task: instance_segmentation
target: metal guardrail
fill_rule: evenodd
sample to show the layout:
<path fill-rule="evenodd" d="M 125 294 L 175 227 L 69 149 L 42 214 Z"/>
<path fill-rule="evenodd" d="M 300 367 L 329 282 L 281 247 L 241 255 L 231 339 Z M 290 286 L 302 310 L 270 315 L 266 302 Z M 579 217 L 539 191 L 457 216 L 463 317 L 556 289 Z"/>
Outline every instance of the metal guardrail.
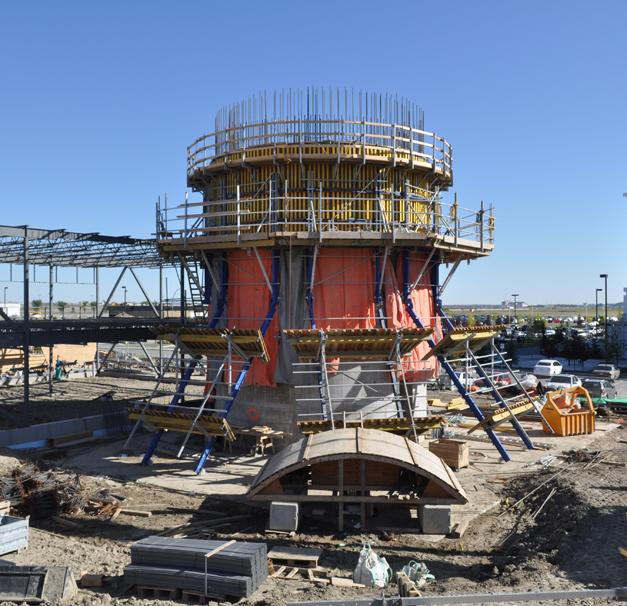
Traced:
<path fill-rule="evenodd" d="M 273 192 L 271 181 L 268 187 L 256 196 L 241 196 L 239 185 L 231 198 L 201 202 L 185 202 L 170 208 L 157 206 L 157 241 L 213 236 L 230 237 L 238 241 L 243 236 L 264 238 L 279 233 L 304 232 L 321 239 L 327 234 L 335 232 L 360 232 L 362 237 L 374 233 L 401 237 L 406 233 L 445 238 L 450 242 L 469 241 L 479 243 L 482 249 L 486 245 L 494 245 L 494 218 L 492 208 L 485 209 L 482 203 L 479 209 L 473 210 L 461 207 L 457 202 L 446 203 L 438 199 L 428 200 L 417 196 L 385 192 L 378 195 L 331 195 L 323 193 L 322 188 L 308 195 L 296 194 L 278 195 Z"/>
<path fill-rule="evenodd" d="M 239 125 L 203 135 L 194 141 L 188 148 L 187 173 L 190 177 L 231 154 L 242 153 L 261 147 L 296 146 L 294 153 L 303 156 L 311 145 L 323 145 L 334 148 L 333 156 L 341 157 L 347 154 L 346 146 L 358 146 L 365 161 L 368 154 L 367 150 L 372 147 L 386 150 L 393 162 L 404 157 L 412 164 L 425 165 L 448 176 L 452 175 L 452 147 L 444 138 L 432 132 L 417 129 L 406 125 L 358 120 L 323 119 L 299 120 L 275 120 Z"/>

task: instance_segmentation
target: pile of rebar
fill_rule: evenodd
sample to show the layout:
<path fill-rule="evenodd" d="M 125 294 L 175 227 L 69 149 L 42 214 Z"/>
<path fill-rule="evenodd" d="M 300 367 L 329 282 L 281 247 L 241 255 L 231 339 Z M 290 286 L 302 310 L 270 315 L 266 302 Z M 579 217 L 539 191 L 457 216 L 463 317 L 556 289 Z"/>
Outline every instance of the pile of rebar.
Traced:
<path fill-rule="evenodd" d="M 30 516 L 34 519 L 47 517 L 61 513 L 75 513 L 83 509 L 85 501 L 78 476 L 70 474 L 51 471 L 41 471 L 33 464 L 27 464 L 14 468 L 9 477 L 0 477 L 0 500 L 5 500 L 11 502 L 11 509 L 20 516 Z"/>

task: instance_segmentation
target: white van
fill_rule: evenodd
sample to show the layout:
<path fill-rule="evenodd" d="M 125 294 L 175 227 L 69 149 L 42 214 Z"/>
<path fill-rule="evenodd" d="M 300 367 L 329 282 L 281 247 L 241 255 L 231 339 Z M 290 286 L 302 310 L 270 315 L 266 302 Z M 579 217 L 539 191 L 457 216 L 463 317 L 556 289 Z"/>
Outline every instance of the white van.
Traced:
<path fill-rule="evenodd" d="M 555 375 L 559 375 L 563 369 L 562 365 L 559 361 L 555 360 L 547 359 L 541 359 L 535 364 L 533 374 L 537 376 L 550 377 Z"/>

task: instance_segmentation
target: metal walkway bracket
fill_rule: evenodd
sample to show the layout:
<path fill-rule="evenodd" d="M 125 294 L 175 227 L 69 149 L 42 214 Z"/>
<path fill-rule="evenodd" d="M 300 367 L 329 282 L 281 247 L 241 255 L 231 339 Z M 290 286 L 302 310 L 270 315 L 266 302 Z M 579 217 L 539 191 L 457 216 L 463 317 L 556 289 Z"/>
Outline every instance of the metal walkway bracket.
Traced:
<path fill-rule="evenodd" d="M 202 435 L 210 441 L 219 435 L 229 442 L 236 438 L 226 418 L 234 399 L 233 389 L 255 358 L 268 362 L 267 348 L 261 331 L 252 329 L 226 329 L 185 327 L 174 330 L 169 325 L 162 325 L 154 328 L 155 334 L 192 356 L 192 360 L 178 380 L 174 395 L 169 405 L 159 405 L 152 402 L 157 393 L 157 388 L 146 402 L 129 410 L 129 419 L 135 421 L 135 425 L 125 445 L 125 449 L 140 426 L 156 433 L 142 461 L 147 465 L 156 449 L 159 436 L 165 431 L 185 433 L 177 455 L 181 457 L 192 434 Z M 203 358 L 207 359 L 207 372 L 203 397 L 199 406 L 178 406 L 195 369 Z M 238 379 L 234 381 L 234 366 L 238 368 Z"/>
<path fill-rule="evenodd" d="M 371 427 L 384 428 L 390 431 L 405 431 L 417 439 L 417 435 L 430 428 L 442 426 L 442 418 L 435 421 L 431 418 L 414 418 L 412 398 L 403 370 L 402 358 L 409 356 L 417 346 L 431 336 L 432 329 L 400 329 L 375 328 L 371 329 L 290 329 L 282 331 L 297 354 L 299 361 L 296 366 L 306 368 L 296 372 L 317 375 L 321 409 L 321 419 L 298 422 L 303 433 L 313 433 L 335 428 L 339 423 L 343 427 Z M 329 376 L 329 369 L 338 365 L 337 373 L 345 374 L 338 366 L 349 362 L 360 362 L 371 365 L 380 363 L 386 366 L 385 372 L 392 376 L 390 385 L 396 405 L 395 418 L 369 418 L 360 413 L 359 420 L 347 418 L 352 412 L 334 412 Z M 357 381 L 367 390 L 376 391 L 375 386 L 380 387 L 389 383 L 370 384 Z M 313 365 L 319 366 L 317 370 L 306 370 Z M 296 398 L 301 402 L 307 402 L 309 398 Z M 402 391 L 396 388 L 402 384 Z M 347 398 L 338 398 L 341 402 Z"/>
<path fill-rule="evenodd" d="M 496 350 L 494 342 L 495 331 L 493 327 L 479 327 L 456 329 L 443 311 L 439 294 L 434 289 L 434 296 L 436 303 L 436 313 L 448 332 L 437 342 L 431 337 L 427 341 L 432 351 L 424 359 L 435 355 L 456 388 L 478 421 L 478 425 L 482 427 L 505 461 L 512 459 L 507 450 L 493 429 L 499 422 L 494 419 L 494 412 L 487 417 L 476 402 L 475 397 L 479 392 L 471 393 L 466 379 L 463 383 L 455 368 L 455 364 L 461 365 L 467 374 L 470 369 L 476 370 L 488 386 L 480 391 L 489 393 L 501 409 L 505 409 L 506 415 L 499 420 L 510 422 L 527 448 L 533 449 L 533 444 L 516 417 L 516 412 L 501 394 L 500 389 L 495 383 L 495 369 L 498 362 L 503 370 L 499 370 L 498 375 L 512 375 L 518 386 L 522 387 L 501 353 Z M 415 310 L 412 303 L 409 275 L 409 252 L 404 250 L 402 258 L 403 281 L 402 298 L 408 313 L 417 327 L 423 329 L 425 327 Z M 474 354 L 489 344 L 492 352 L 485 357 Z M 523 396 L 534 405 L 533 400 L 523 387 Z M 459 358 L 450 358 L 456 354 Z M 437 278 L 432 281 L 437 284 Z"/>

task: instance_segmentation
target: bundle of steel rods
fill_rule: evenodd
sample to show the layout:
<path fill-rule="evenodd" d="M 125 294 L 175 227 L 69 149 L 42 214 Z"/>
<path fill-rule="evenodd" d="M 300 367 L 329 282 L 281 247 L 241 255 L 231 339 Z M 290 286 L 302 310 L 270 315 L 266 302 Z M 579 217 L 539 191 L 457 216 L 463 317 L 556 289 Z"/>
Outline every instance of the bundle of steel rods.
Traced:
<path fill-rule="evenodd" d="M 130 584 L 146 587 L 176 589 L 197 593 L 210 597 L 248 597 L 257 589 L 267 576 L 267 549 L 265 543 L 188 539 L 177 539 L 166 537 L 152 536 L 138 541 L 131 546 L 131 564 L 125 568 L 125 581 Z"/>

